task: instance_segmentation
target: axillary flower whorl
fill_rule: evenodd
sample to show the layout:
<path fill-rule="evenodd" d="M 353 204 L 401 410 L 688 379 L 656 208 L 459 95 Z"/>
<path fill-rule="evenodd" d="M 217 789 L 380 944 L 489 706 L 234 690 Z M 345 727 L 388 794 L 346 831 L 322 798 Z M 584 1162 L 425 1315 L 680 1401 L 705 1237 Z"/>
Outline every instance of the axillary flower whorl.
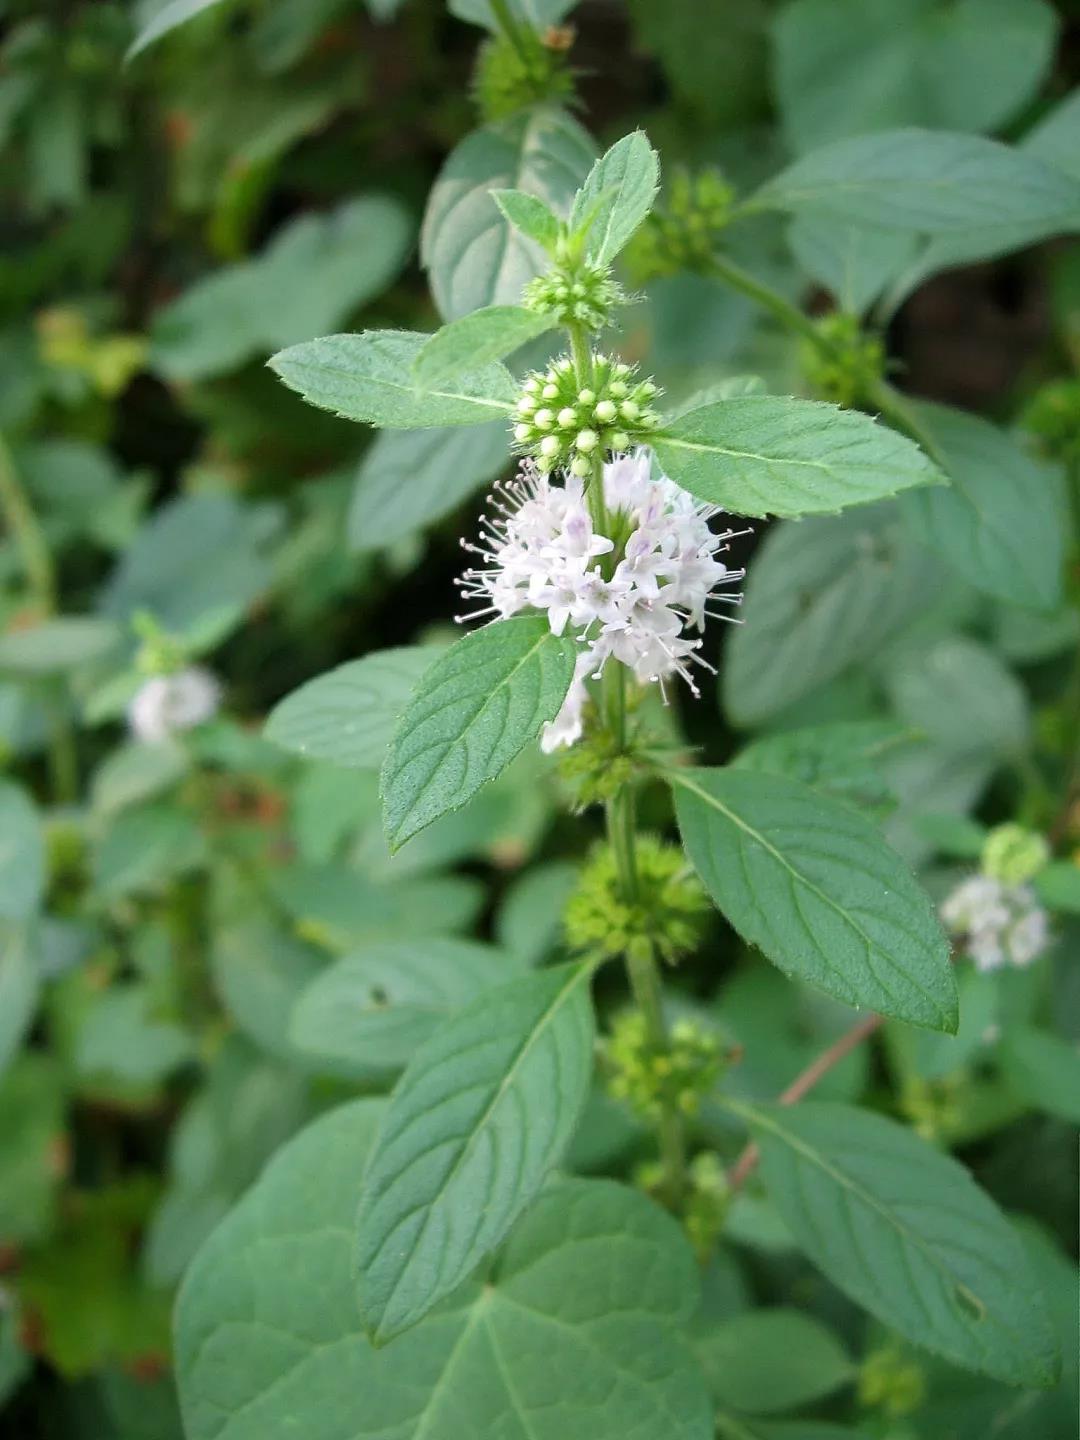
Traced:
<path fill-rule="evenodd" d="M 514 443 L 518 452 L 533 459 L 542 474 L 563 466 L 581 478 L 591 473 L 593 456 L 610 452 L 620 453 L 648 440 L 660 421 L 651 403 L 660 392 L 651 380 L 638 380 L 635 367 L 602 355 L 593 355 L 590 384 L 580 386 L 570 357 L 557 360 L 544 372 L 534 372 L 525 379 L 515 410 Z"/>

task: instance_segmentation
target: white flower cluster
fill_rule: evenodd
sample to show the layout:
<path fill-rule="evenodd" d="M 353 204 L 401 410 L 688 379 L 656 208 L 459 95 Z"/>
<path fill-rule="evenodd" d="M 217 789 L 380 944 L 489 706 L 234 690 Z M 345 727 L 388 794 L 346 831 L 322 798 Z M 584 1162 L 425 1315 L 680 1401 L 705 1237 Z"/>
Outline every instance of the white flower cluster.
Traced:
<path fill-rule="evenodd" d="M 514 481 L 497 487 L 491 499 L 494 514 L 481 517 L 482 544 L 463 546 L 481 556 L 486 565 L 466 571 L 460 583 L 464 596 L 484 602 L 479 610 L 458 619 L 505 618 L 529 608 L 546 612 L 552 632 L 561 636 L 568 628 L 582 647 L 566 702 L 540 738 L 545 752 L 573 744 L 582 734 L 587 679 L 599 677 L 609 658 L 627 666 L 640 683 L 663 683 L 678 673 L 698 693 L 689 668 L 692 661 L 711 669 L 698 653 L 702 640 L 684 632 L 703 629 L 710 600 L 737 605 L 742 596 L 713 593 L 742 579 L 743 571 L 729 569 L 717 556 L 737 532 L 714 533 L 708 524 L 720 507 L 699 503 L 664 476 L 653 480 L 649 450 L 616 456 L 603 466 L 604 501 L 611 535 L 627 537 L 622 543 L 595 531 L 582 481 L 570 473 L 560 487 L 527 461 Z"/>
<path fill-rule="evenodd" d="M 129 725 L 136 738 L 147 743 L 161 742 L 174 733 L 194 728 L 213 717 L 220 703 L 221 689 L 216 677 L 203 667 L 191 666 L 171 674 L 155 676 L 145 681 L 134 697 L 128 709 Z"/>
<path fill-rule="evenodd" d="M 992 971 L 1009 964 L 1020 967 L 1030 965 L 1047 947 L 1050 938 L 1047 912 L 1039 904 L 1032 889 L 1025 885 L 1011 885 L 981 873 L 964 880 L 952 892 L 939 909 L 942 921 L 951 932 L 964 937 L 964 947 L 980 971 Z"/>

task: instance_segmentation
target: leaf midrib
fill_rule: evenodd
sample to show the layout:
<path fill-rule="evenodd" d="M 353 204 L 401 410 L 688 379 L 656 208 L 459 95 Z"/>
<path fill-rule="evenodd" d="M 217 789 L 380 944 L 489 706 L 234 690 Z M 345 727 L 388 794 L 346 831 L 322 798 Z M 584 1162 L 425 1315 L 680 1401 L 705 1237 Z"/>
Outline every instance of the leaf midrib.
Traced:
<path fill-rule="evenodd" d="M 555 994 L 523 1041 L 517 1053 L 505 1072 L 485 1110 L 472 1126 L 436 1196 L 427 1206 L 421 1227 L 382 1309 L 384 1316 L 396 1296 L 410 1263 L 425 1235 L 436 1205 L 450 1188 L 490 1119 L 505 1097 L 538 1039 L 547 1029 L 557 1013 L 583 980 L 587 980 L 591 972 L 589 965 L 573 966 L 566 982 Z M 373 1334 L 374 1339 L 389 1339 L 378 1325 Z"/>
<path fill-rule="evenodd" d="M 868 953 L 884 954 L 881 948 L 862 927 L 853 916 L 799 870 L 760 832 L 708 791 L 676 772 L 669 772 L 670 783 L 679 785 L 693 793 L 724 815 L 728 820 L 766 850 L 770 855 L 792 878 L 816 896 L 838 915 L 860 938 L 867 947 Z M 906 980 L 928 1000 L 943 1020 L 949 1017 L 933 994 L 906 972 L 902 972 Z"/>

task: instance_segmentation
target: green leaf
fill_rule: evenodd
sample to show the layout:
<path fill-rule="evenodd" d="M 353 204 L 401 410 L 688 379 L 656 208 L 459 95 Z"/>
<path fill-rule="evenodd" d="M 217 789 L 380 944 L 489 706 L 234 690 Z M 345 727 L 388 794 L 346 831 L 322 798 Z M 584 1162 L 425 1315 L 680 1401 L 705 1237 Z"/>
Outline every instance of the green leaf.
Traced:
<path fill-rule="evenodd" d="M 103 609 L 114 618 L 127 621 L 138 610 L 150 610 L 163 627 L 173 633 L 185 633 L 214 614 L 245 609 L 269 587 L 273 575 L 265 550 L 283 518 L 281 510 L 265 504 L 245 504 L 228 494 L 198 493 L 185 495 L 162 506 L 146 522 L 112 574 L 105 591 Z"/>
<path fill-rule="evenodd" d="M 360 464 L 348 514 L 348 540 L 352 551 L 364 552 L 385 548 L 431 525 L 459 507 L 473 492 L 492 481 L 508 465 L 508 433 L 505 423 L 498 421 L 473 426 L 379 433 Z"/>
<path fill-rule="evenodd" d="M 395 726 L 419 677 L 430 667 L 441 648 L 433 646 L 407 646 L 378 651 L 348 662 L 307 682 L 273 707 L 263 732 L 269 740 L 308 759 L 316 759 L 351 768 L 380 768 Z"/>
<path fill-rule="evenodd" d="M 709 10 L 707 24 L 702 24 L 700 7 L 669 3 L 665 0 L 629 0 L 636 51 L 644 49 L 654 53 L 674 102 L 672 106 L 688 125 L 700 127 L 700 133 L 722 133 L 763 118 L 768 109 L 769 26 L 772 17 L 768 0 L 740 0 L 740 4 Z"/>
<path fill-rule="evenodd" d="M 702 406 L 666 423 L 653 442 L 659 464 L 671 478 L 696 497 L 741 515 L 798 517 L 871 502 L 913 486 L 941 483 L 941 474 L 913 442 L 856 411 L 846 411 L 825 403 L 763 395 L 748 395 Z"/>
<path fill-rule="evenodd" d="M 508 0 L 510 10 L 519 19 L 527 23 L 536 30 L 543 31 L 549 26 L 557 24 L 573 7 L 577 0 Z M 497 33 L 500 29 L 489 0 L 450 0 L 450 12 L 461 19 L 486 28 Z"/>
<path fill-rule="evenodd" d="M 1069 861 L 1054 861 L 1047 865 L 1034 880 L 1034 887 L 1041 901 L 1051 909 L 1069 914 L 1080 914 L 1080 865 Z"/>
<path fill-rule="evenodd" d="M 1026 1103 L 1047 1114 L 1056 1116 L 1072 1125 L 1080 1125 L 1080 1049 L 1050 1032 L 1025 1025 L 1010 1025 L 1000 1043 L 998 1053 L 1003 1072 L 1010 1090 Z"/>
<path fill-rule="evenodd" d="M 191 813 L 170 808 L 163 803 L 121 812 L 95 846 L 93 861 L 94 882 L 102 898 L 110 902 L 135 894 L 160 893 L 169 881 L 199 866 L 205 859 L 205 841 Z"/>
<path fill-rule="evenodd" d="M 177 1068 L 196 1059 L 197 1053 L 194 1038 L 178 1024 L 156 1014 L 154 992 L 149 984 L 136 982 L 119 984 L 95 996 L 81 1022 L 74 1055 L 77 1074 L 89 1081 L 101 1079 L 140 1087 L 153 1086 L 163 1081 Z"/>
<path fill-rule="evenodd" d="M 41 976 L 38 956 L 29 926 L 1 923 L 0 928 L 0 1077 L 4 1073 L 16 1054 L 35 1014 L 41 986 Z"/>
<path fill-rule="evenodd" d="M 785 973 L 796 975 L 851 1006 L 867 1007 L 934 1030 L 956 1031 L 957 1002 L 948 944 L 930 902 L 901 859 L 886 844 L 876 826 L 849 807 L 788 779 L 733 770 L 690 769 L 669 771 L 680 830 L 690 859 L 714 901 L 744 939 L 760 948 Z"/>
<path fill-rule="evenodd" d="M 593 1022 L 586 966 L 567 966 L 518 979 L 486 995 L 443 1025 L 415 1056 L 395 1090 L 365 1175 L 357 1222 L 356 1268 L 362 1321 L 375 1343 L 382 1343 L 418 1322 L 438 1301 L 452 1292 L 502 1239 L 536 1193 L 569 1142 L 586 1097 L 592 1072 Z"/>
<path fill-rule="evenodd" d="M 501 360 L 526 343 L 554 327 L 553 316 L 533 312 L 516 305 L 492 305 L 472 312 L 444 326 L 427 340 L 414 361 L 413 371 L 419 385 L 428 387 L 494 360 Z"/>
<path fill-rule="evenodd" d="M 530 867 L 517 878 L 507 892 L 495 921 L 495 932 L 498 943 L 527 966 L 539 965 L 554 950 L 562 935 L 563 915 L 566 903 L 578 884 L 580 868 L 572 861 L 552 861 Z"/>
<path fill-rule="evenodd" d="M 211 958 L 213 980 L 225 1008 L 242 1033 L 267 1054 L 294 1063 L 299 1052 L 290 1039 L 291 1012 L 305 988 L 322 972 L 324 961 L 317 951 L 280 927 L 260 917 L 222 927 L 215 936 Z"/>
<path fill-rule="evenodd" d="M 438 817 L 461 806 L 504 768 L 560 709 L 572 678 L 576 651 L 572 641 L 552 635 L 544 616 L 503 620 L 466 635 L 426 671 L 399 723 L 381 774 L 385 830 L 393 851 Z"/>
<path fill-rule="evenodd" d="M 660 183 L 659 160 L 643 132 L 638 130 L 622 138 L 595 162 L 573 203 L 569 222 L 572 231 L 585 231 L 587 255 L 598 264 L 609 265 L 625 246 L 651 210 Z"/>
<path fill-rule="evenodd" d="M 0 778 L 0 919 L 21 922 L 33 916 L 40 906 L 46 887 L 46 856 L 44 831 L 36 807 L 22 788 L 8 780 Z"/>
<path fill-rule="evenodd" d="M 562 230 L 562 222 L 544 201 L 527 192 L 514 189 L 492 189 L 491 194 L 497 206 L 512 226 L 528 238 L 534 241 L 549 253 L 553 252 Z"/>
<path fill-rule="evenodd" d="M 984 419 L 945 407 L 923 403 L 917 406 L 918 417 L 941 453 L 951 486 L 904 496 L 904 514 L 916 539 L 939 553 L 974 587 L 1015 604 L 1041 610 L 1051 609 L 1061 601 L 1066 537 L 1062 488 L 1057 471 L 1033 458 L 1018 442 Z"/>
<path fill-rule="evenodd" d="M 754 196 L 754 205 L 838 220 L 851 224 L 942 236 L 974 229 L 1036 224 L 1049 231 L 1071 228 L 1080 214 L 1080 184 L 1068 175 L 996 141 L 975 136 L 915 129 L 900 129 L 836 141 L 805 156 L 769 182 Z"/>
<path fill-rule="evenodd" d="M 483 992 L 505 982 L 522 968 L 496 948 L 464 940 L 433 937 L 425 939 L 378 943 L 341 958 L 317 975 L 303 990 L 291 1011 L 290 1038 L 295 1046 L 309 1055 L 329 1058 L 360 1076 L 401 1069 L 444 1021 Z"/>
<path fill-rule="evenodd" d="M 188 1440 L 281 1440 L 316 1428 L 320 1440 L 506 1440 L 509 1436 L 567 1440 L 618 1440 L 636 1434 L 668 1440 L 711 1440 L 712 1420 L 703 1380 L 676 1329 L 696 1301 L 696 1266 L 675 1222 L 638 1193 L 608 1182 L 566 1182 L 551 1186 L 516 1228 L 487 1286 L 470 1284 L 441 1311 L 387 1347 L 373 1350 L 360 1331 L 349 1273 L 349 1235 L 362 1171 L 381 1108 L 367 1099 L 323 1115 L 276 1156 L 257 1185 L 205 1246 L 185 1278 L 176 1313 L 178 1379 Z"/>
<path fill-rule="evenodd" d="M 228 372 L 256 356 L 317 337 L 340 326 L 353 311 L 383 291 L 401 270 L 414 239 L 414 221 L 396 198 L 371 193 L 351 200 L 325 215 L 306 214 L 282 227 L 258 257 L 210 273 L 155 315 L 152 334 L 151 364 L 169 379 L 179 381 L 203 380 Z"/>
<path fill-rule="evenodd" d="M 220 0 L 168 0 L 165 4 L 159 7 L 138 33 L 125 55 L 125 62 L 129 62 L 140 53 L 165 35 L 201 13 L 220 3 Z"/>
<path fill-rule="evenodd" d="M 733 1106 L 748 1120 L 761 1149 L 763 1178 L 769 1193 L 804 1251 L 832 1282 L 891 1329 L 961 1365 L 1018 1385 L 1051 1386 L 1061 1366 L 1045 1303 L 1034 1284 L 1020 1242 L 1010 1225 L 961 1165 L 889 1119 L 849 1107 L 804 1102 L 790 1108 Z"/>
<path fill-rule="evenodd" d="M 509 414 L 517 393 L 511 375 L 501 364 L 492 363 L 441 385 L 424 388 L 417 383 L 411 369 L 428 337 L 411 332 L 384 330 L 328 336 L 296 345 L 273 356 L 269 363 L 282 380 L 310 403 L 345 418 L 385 428 L 413 429 L 431 426 L 475 424 Z"/>
<path fill-rule="evenodd" d="M 919 738 L 910 728 L 889 720 L 845 721 L 763 736 L 741 750 L 731 763 L 734 768 L 786 776 L 827 794 L 882 815 L 895 805 L 895 795 L 881 773 L 878 761 Z"/>
<path fill-rule="evenodd" d="M 845 136 L 907 125 L 921 125 L 933 130 L 996 131 L 1032 98 L 1052 61 L 1059 22 L 1047 0 L 963 0 L 942 10 L 933 0 L 797 0 L 780 11 L 774 30 L 776 86 L 785 136 L 797 153 Z"/>
<path fill-rule="evenodd" d="M 270 884 L 275 897 L 296 920 L 301 933 L 340 954 L 370 942 L 458 932 L 472 926 L 485 901 L 485 886 L 477 879 L 461 875 L 434 876 L 426 879 L 409 878 L 401 883 L 377 883 L 344 864 L 293 866 L 273 876 Z"/>
<path fill-rule="evenodd" d="M 191 768 L 190 752 L 173 738 L 161 742 L 149 743 L 134 741 L 121 745 L 110 754 L 94 773 L 91 785 L 92 808 L 101 815 L 110 816 L 129 806 L 152 798 L 172 788 Z"/>
<path fill-rule="evenodd" d="M 948 634 L 927 645 L 918 646 L 901 655 L 884 678 L 896 718 L 923 732 L 929 739 L 953 755 L 976 754 L 998 757 L 1023 752 L 1030 740 L 1031 717 L 1026 692 L 1015 676 L 989 648 L 965 636 Z"/>
<path fill-rule="evenodd" d="M 57 677 L 103 658 L 117 646 L 121 637 L 117 627 L 108 621 L 91 617 L 71 616 L 45 621 L 37 626 L 0 635 L 0 671 L 22 679 L 46 679 Z"/>
<path fill-rule="evenodd" d="M 595 156 L 592 138 L 564 111 L 549 106 L 532 107 L 506 121 L 482 127 L 465 138 L 449 156 L 430 193 L 421 235 L 421 260 L 426 269 L 437 306 L 444 319 L 453 320 L 489 304 L 518 304 L 524 285 L 549 266 L 545 250 L 512 226 L 492 197 L 492 191 L 510 188 L 533 194 L 558 213 L 565 213 Z"/>
<path fill-rule="evenodd" d="M 796 261 L 805 272 L 833 295 L 842 308 L 854 314 L 862 314 L 891 282 L 915 259 L 919 245 L 918 237 L 910 232 L 899 232 L 852 225 L 819 216 L 799 215 L 788 227 L 788 242 Z"/>
<path fill-rule="evenodd" d="M 855 1378 L 852 1362 L 832 1332 L 811 1316 L 794 1309 L 764 1309 L 731 1318 L 703 1335 L 694 1345 L 716 1403 L 750 1414 L 770 1414 L 791 1410 L 827 1396 Z"/>
<path fill-rule="evenodd" d="M 724 703 L 735 724 L 753 726 L 855 665 L 876 656 L 886 641 L 926 609 L 937 589 L 938 564 L 910 539 L 893 505 L 882 505 L 846 515 L 773 526 L 749 566 L 741 624 L 729 637 L 723 681 Z"/>

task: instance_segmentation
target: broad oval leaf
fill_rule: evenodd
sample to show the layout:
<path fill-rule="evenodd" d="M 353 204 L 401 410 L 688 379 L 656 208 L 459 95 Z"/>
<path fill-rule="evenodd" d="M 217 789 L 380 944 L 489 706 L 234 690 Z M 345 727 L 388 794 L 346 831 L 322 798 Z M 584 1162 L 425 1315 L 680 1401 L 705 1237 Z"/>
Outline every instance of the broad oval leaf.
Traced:
<path fill-rule="evenodd" d="M 449 321 L 492 303 L 518 304 L 523 286 L 548 265 L 543 249 L 512 226 L 491 196 L 492 189 L 516 189 L 534 194 L 559 214 L 565 213 L 596 155 L 591 137 L 564 111 L 550 107 L 534 107 L 509 120 L 484 127 L 472 133 L 452 152 L 430 193 L 421 236 L 421 255 L 440 314 Z"/>
<path fill-rule="evenodd" d="M 413 332 L 384 330 L 327 336 L 293 346 L 274 355 L 268 363 L 285 383 L 310 403 L 345 418 L 385 428 L 403 429 L 477 424 L 509 414 L 517 393 L 512 377 L 502 364 L 492 363 L 441 384 L 421 387 L 413 372 L 414 361 L 429 337 Z"/>
<path fill-rule="evenodd" d="M 914 486 L 940 483 L 943 477 L 914 442 L 859 412 L 842 410 L 826 403 L 765 395 L 747 395 L 704 405 L 669 421 L 653 441 L 658 461 L 669 476 L 696 497 L 742 515 L 797 517 L 872 502 Z"/>
<path fill-rule="evenodd" d="M 827 1396 L 854 1378 L 854 1366 L 841 1344 L 819 1319 L 792 1308 L 766 1308 L 729 1318 L 696 1339 L 695 1348 L 716 1403 L 748 1414 L 765 1415 L 791 1410 Z"/>
<path fill-rule="evenodd" d="M 66 616 L 47 620 L 37 626 L 11 631 L 0 636 L 0 671 L 24 679 L 57 677 L 99 660 L 118 647 L 122 637 L 120 631 L 111 621 L 89 616 Z"/>
<path fill-rule="evenodd" d="M 741 625 L 730 634 L 723 680 L 724 704 L 735 724 L 753 726 L 855 664 L 871 658 L 888 639 L 914 620 L 938 595 L 941 565 L 910 538 L 894 506 L 886 504 L 835 517 L 823 517 L 772 527 L 756 554 L 748 575 Z"/>
<path fill-rule="evenodd" d="M 961 1165 L 902 1126 L 865 1110 L 807 1101 L 786 1109 L 732 1104 L 750 1123 L 761 1150 L 763 1177 L 769 1193 L 805 1253 L 841 1289 L 895 1331 L 961 1365 L 1018 1385 L 1050 1386 L 1061 1364 L 1045 1303 L 1030 1274 L 1023 1247 L 1009 1223 Z"/>
<path fill-rule="evenodd" d="M 419 383 L 428 386 L 494 360 L 500 360 L 531 340 L 553 328 L 555 323 L 551 315 L 534 312 L 517 305 L 491 305 L 449 322 L 427 340 L 414 361 L 414 373 Z"/>
<path fill-rule="evenodd" d="M 176 1310 L 177 1378 L 188 1440 L 292 1440 L 299 1431 L 327 1440 L 515 1440 L 529 1435 L 556 1440 L 711 1440 L 713 1418 L 701 1374 L 677 1328 L 696 1304 L 698 1284 L 694 1259 L 674 1220 L 637 1192 L 610 1182 L 578 1181 L 551 1185 L 515 1228 L 487 1285 L 469 1284 L 434 1315 L 391 1344 L 374 1350 L 361 1333 L 349 1272 L 349 1232 L 364 1163 L 378 1119 L 379 1103 L 362 1099 L 322 1116 L 279 1152 L 256 1185 L 207 1242 L 186 1274 Z"/>
<path fill-rule="evenodd" d="M 643 131 L 635 131 L 621 139 L 596 161 L 574 200 L 569 223 L 573 231 L 587 226 L 586 252 L 599 264 L 610 264 L 648 215 L 659 187 L 659 160 Z"/>
<path fill-rule="evenodd" d="M 731 763 L 735 768 L 785 776 L 837 798 L 867 809 L 881 816 L 895 805 L 896 798 L 879 767 L 879 762 L 918 740 L 920 732 L 891 720 L 840 721 L 764 735 L 741 750 Z"/>
<path fill-rule="evenodd" d="M 273 707 L 263 732 L 268 740 L 305 757 L 353 768 L 380 768 L 395 726 L 419 677 L 428 669 L 440 651 L 435 646 L 407 646 L 378 651 L 342 665 L 303 684 Z"/>
<path fill-rule="evenodd" d="M 440 1028 L 414 1058 L 394 1092 L 365 1176 L 357 1226 L 356 1262 L 361 1316 L 368 1332 L 378 1344 L 411 1327 L 460 1284 L 504 1236 L 536 1192 L 570 1140 L 588 1090 L 592 1069 L 593 1023 L 586 966 L 566 966 L 521 978 L 478 1000 Z"/>
<path fill-rule="evenodd" d="M 346 520 L 350 549 L 361 552 L 380 549 L 413 534 L 453 511 L 473 492 L 494 479 L 508 465 L 508 432 L 502 421 L 473 426 L 379 433 L 361 461 Z"/>
<path fill-rule="evenodd" d="M 776 85 L 785 135 L 796 153 L 844 136 L 895 126 L 924 125 L 931 129 L 996 131 L 1031 97 L 1052 60 L 1059 22 L 1048 0 L 962 0 L 942 10 L 933 0 L 795 0 L 779 13 L 775 27 Z"/>
<path fill-rule="evenodd" d="M 1016 440 L 982 418 L 937 405 L 919 404 L 918 416 L 941 453 L 951 486 L 902 497 L 904 513 L 915 538 L 944 557 L 966 580 L 980 590 L 1016 604 L 1042 610 L 1052 609 L 1061 600 L 1065 555 L 1064 495 L 1058 471 L 1028 455 Z"/>
<path fill-rule="evenodd" d="M 806 154 L 766 184 L 753 199 L 755 205 L 836 219 L 847 223 L 933 235 L 1024 225 L 1038 225 L 1044 234 L 1072 228 L 1080 215 L 1080 182 L 1031 155 L 979 136 L 915 129 L 899 129 L 840 140 Z"/>
<path fill-rule="evenodd" d="M 331 964 L 306 987 L 293 1008 L 290 1026 L 291 1041 L 305 1053 L 334 1060 L 339 1071 L 343 1065 L 360 1076 L 402 1068 L 442 1023 L 484 991 L 505 982 L 523 967 L 508 954 L 490 946 L 459 939 L 433 937 L 372 944 Z"/>
<path fill-rule="evenodd" d="M 139 31 L 125 55 L 125 62 L 129 61 L 158 40 L 202 12 L 220 4 L 222 0 L 168 0 L 158 7 Z"/>
<path fill-rule="evenodd" d="M 545 616 L 508 619 L 490 625 L 463 637 L 422 676 L 413 699 L 399 721 L 383 770 L 381 783 L 386 835 L 393 850 L 440 816 L 460 807 L 504 768 L 560 709 L 572 679 L 576 655 L 573 640 L 552 636 Z"/>
<path fill-rule="evenodd" d="M 19 922 L 27 920 L 37 912 L 45 892 L 46 880 L 46 851 L 44 830 L 36 807 L 23 789 L 8 780 L 0 779 L 0 919 Z"/>
<path fill-rule="evenodd" d="M 867 1007 L 930 1029 L 954 1032 L 957 1025 L 957 999 L 948 943 L 927 896 L 898 855 L 885 842 L 878 828 L 856 811 L 790 779 L 728 769 L 689 769 L 669 771 L 680 830 L 690 859 L 717 906 L 746 941 L 759 947 L 779 968 L 856 1007 Z"/>

